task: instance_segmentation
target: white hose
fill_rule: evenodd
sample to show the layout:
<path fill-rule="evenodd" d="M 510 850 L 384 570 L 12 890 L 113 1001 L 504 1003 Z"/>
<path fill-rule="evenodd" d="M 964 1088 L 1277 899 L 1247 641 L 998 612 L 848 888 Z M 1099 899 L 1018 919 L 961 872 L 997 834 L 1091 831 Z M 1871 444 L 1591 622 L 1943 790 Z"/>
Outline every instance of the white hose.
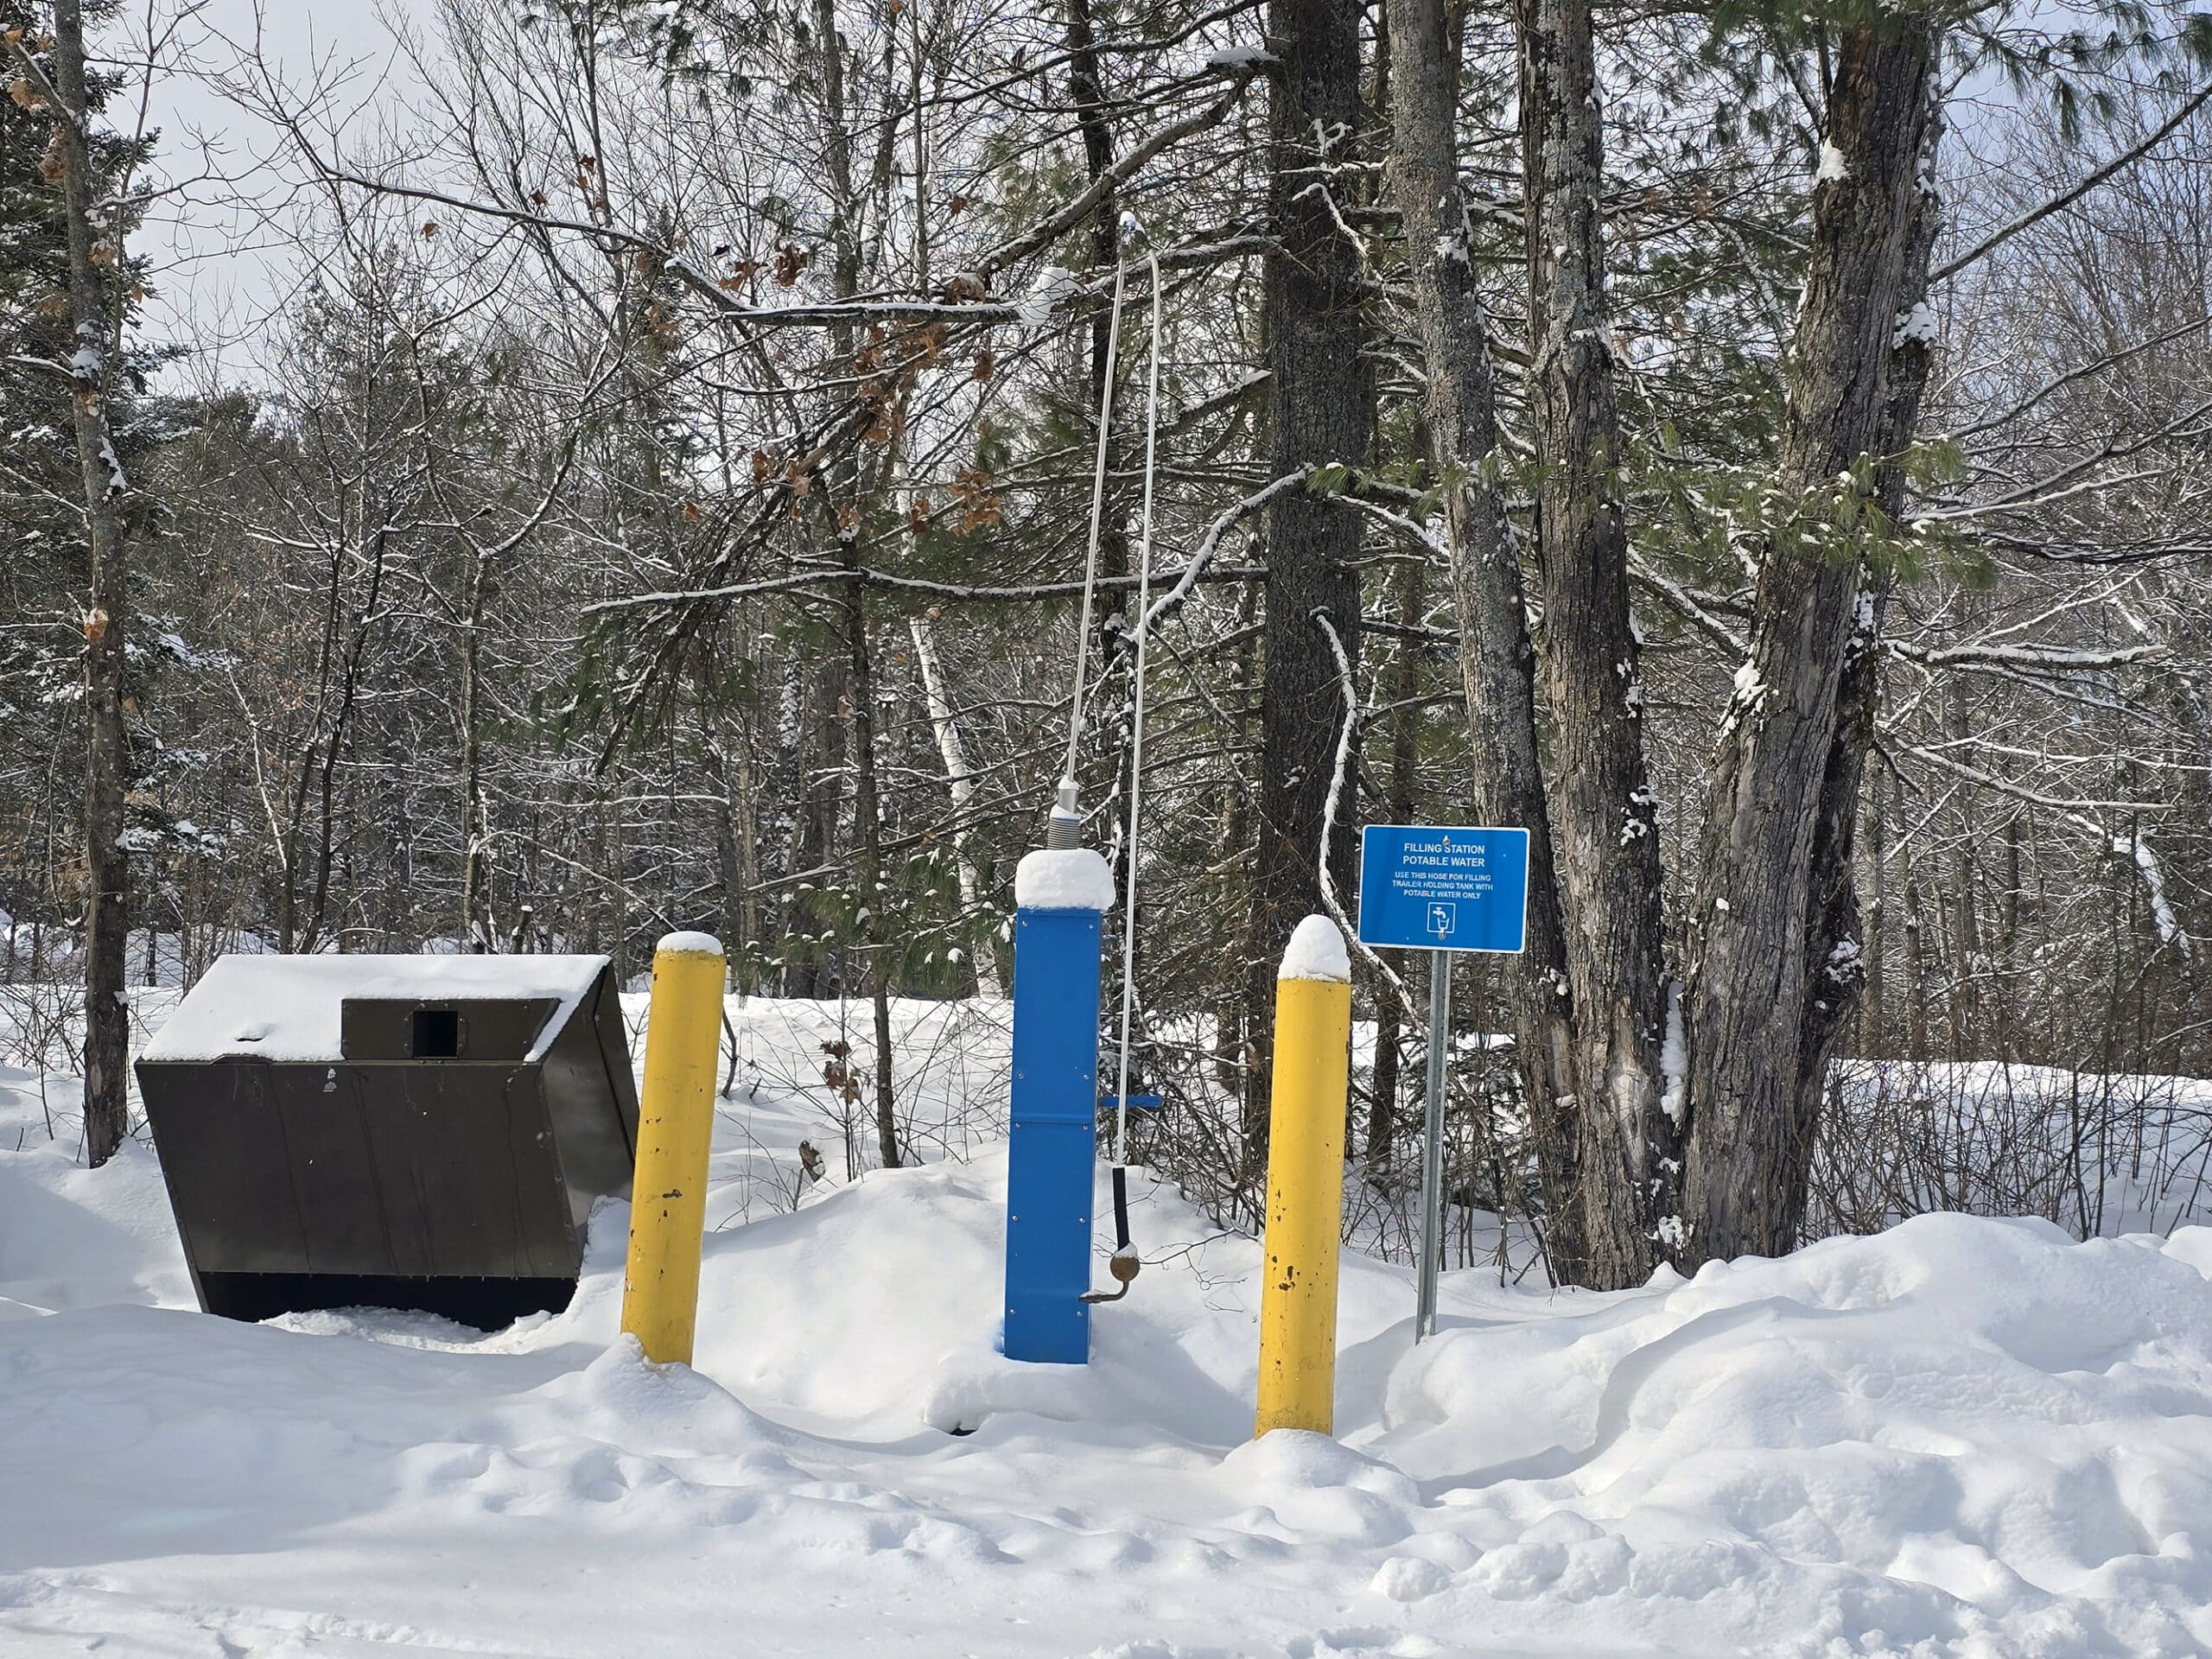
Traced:
<path fill-rule="evenodd" d="M 1086 563 L 1066 758 L 1060 794 L 1061 804 L 1072 809 L 1084 702 L 1089 641 L 1102 526 L 1123 294 L 1123 274 L 1116 263 L 1109 337 L 1102 391 Z"/>
<path fill-rule="evenodd" d="M 1139 558 L 1139 584 L 1135 644 L 1129 810 L 1125 873 L 1122 993 L 1114 1159 L 1117 1165 L 1126 1162 L 1137 907 L 1137 857 L 1142 786 L 1142 756 L 1161 327 L 1162 293 L 1160 267 L 1147 240 L 1147 251 L 1152 289 L 1147 404 Z M 1124 288 L 1123 270 L 1117 263 L 1100 402 L 1090 515 L 1065 766 L 1058 790 L 1052 834 L 1073 836 L 1077 806 L 1076 783 L 1107 476 Z M 1123 232 L 1142 233 L 1133 215 L 1123 214 Z"/>
<path fill-rule="evenodd" d="M 1148 395 L 1140 540 L 1138 602 L 1135 650 L 1128 830 L 1125 850 L 1126 857 L 1120 1046 L 1114 1159 L 1116 1165 L 1126 1164 L 1130 1056 L 1134 995 L 1134 960 L 1137 931 L 1138 848 L 1141 816 L 1148 612 L 1161 327 L 1161 285 L 1157 257 L 1147 244 L 1152 289 Z"/>

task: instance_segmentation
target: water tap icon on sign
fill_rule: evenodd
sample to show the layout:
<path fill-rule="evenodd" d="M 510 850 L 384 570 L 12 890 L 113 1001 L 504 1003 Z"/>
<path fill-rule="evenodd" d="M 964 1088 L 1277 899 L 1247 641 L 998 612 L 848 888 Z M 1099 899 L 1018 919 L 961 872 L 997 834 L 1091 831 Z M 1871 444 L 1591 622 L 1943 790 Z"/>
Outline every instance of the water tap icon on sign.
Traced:
<path fill-rule="evenodd" d="M 1454 930 L 1456 919 L 1456 906 L 1451 902 L 1432 901 L 1427 906 L 1427 931 L 1440 941 L 1450 937 Z"/>

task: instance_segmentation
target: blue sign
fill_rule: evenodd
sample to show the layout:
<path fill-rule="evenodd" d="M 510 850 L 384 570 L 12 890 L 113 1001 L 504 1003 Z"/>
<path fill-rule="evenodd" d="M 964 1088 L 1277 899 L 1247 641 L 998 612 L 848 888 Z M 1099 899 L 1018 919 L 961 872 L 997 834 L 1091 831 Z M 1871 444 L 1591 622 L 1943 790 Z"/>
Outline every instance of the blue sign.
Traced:
<path fill-rule="evenodd" d="M 1516 953 L 1523 950 L 1528 880 L 1528 830 L 1517 828 L 1369 825 L 1363 831 L 1358 938 L 1365 944 L 1389 947 Z"/>

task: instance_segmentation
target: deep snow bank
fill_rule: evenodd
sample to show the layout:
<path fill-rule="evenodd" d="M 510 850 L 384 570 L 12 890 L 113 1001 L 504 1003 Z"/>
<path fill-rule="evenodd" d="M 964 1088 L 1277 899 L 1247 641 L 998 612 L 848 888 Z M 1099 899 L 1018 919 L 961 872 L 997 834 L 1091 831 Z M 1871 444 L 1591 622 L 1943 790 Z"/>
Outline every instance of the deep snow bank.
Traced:
<path fill-rule="evenodd" d="M 0 1653 L 337 1654 L 412 1646 L 522 1654 L 1273 1655 L 1912 1655 L 1923 1659 L 2045 1659 L 2212 1652 L 2212 1231 L 2075 1245 L 2050 1226 L 1942 1217 L 1614 1296 L 1504 1290 L 1479 1271 L 1446 1275 L 1440 1338 L 1413 1350 L 1408 1274 L 1357 1256 L 1344 1274 L 1338 1442 L 1283 1433 L 1249 1445 L 1259 1254 L 1140 1178 L 1135 1229 L 1148 1264 L 1128 1301 L 1100 1310 L 1090 1368 L 1016 1367 L 995 1353 L 1003 1154 L 835 1183 L 791 1213 L 746 1198 L 807 1120 L 766 1084 L 721 1123 L 697 1372 L 655 1370 L 616 1337 L 624 1211 L 600 1215 L 585 1282 L 570 1310 L 486 1338 L 410 1315 L 315 1315 L 250 1328 L 189 1314 L 152 1158 L 141 1151 L 95 1176 L 42 1146 L 0 1154 L 0 1294 L 18 1303 L 0 1346 Z M 759 1010 L 761 1076 L 800 1071 L 823 1039 L 813 1022 Z"/>
<path fill-rule="evenodd" d="M 2202 1653 L 2212 1647 L 2212 1577 L 2200 1554 L 2212 1506 L 2212 1230 L 2077 1244 L 2048 1224 L 1934 1215 L 1872 1238 L 1827 1241 L 1784 1261 L 1713 1264 L 1691 1281 L 1586 1301 L 1587 1313 L 1456 1330 L 1398 1365 L 1388 1383 L 1389 1427 L 1371 1448 L 1423 1476 L 1430 1497 L 1488 1512 L 1467 1535 L 1485 1549 L 1467 1576 L 1494 1597 L 1643 1595 L 1696 1599 L 1817 1586 L 1824 1634 L 1980 1655 Z"/>

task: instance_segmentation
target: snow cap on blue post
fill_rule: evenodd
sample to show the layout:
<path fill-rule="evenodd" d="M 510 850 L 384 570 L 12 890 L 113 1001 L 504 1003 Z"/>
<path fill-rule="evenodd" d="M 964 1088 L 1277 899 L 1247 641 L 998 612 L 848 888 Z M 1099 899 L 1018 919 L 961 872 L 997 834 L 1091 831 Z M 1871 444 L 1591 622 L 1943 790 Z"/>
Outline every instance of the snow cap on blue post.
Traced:
<path fill-rule="evenodd" d="M 1084 910 L 1101 912 L 1112 909 L 1115 900 L 1111 872 L 1104 858 L 1093 849 L 1074 848 L 1032 851 L 1020 859 L 1014 880 L 1017 906 L 1041 910 Z"/>
<path fill-rule="evenodd" d="M 1309 915 L 1297 925 L 1287 945 L 1278 972 L 1278 980 L 1301 980 L 1349 982 L 1351 976 L 1348 950 L 1341 931 L 1328 916 Z"/>

